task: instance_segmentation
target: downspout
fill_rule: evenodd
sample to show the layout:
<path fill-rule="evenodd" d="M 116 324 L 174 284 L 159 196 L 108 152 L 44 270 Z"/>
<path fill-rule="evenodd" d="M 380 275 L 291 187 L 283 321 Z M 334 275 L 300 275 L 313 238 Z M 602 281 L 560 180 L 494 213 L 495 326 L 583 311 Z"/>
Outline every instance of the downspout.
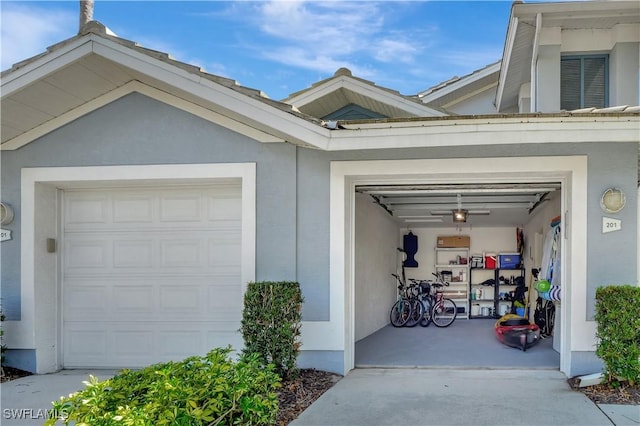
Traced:
<path fill-rule="evenodd" d="M 537 66 L 539 46 L 539 41 L 542 24 L 542 15 L 539 11 L 536 16 L 536 22 L 532 56 L 531 64 L 530 91 L 531 98 L 530 99 L 530 112 L 533 113 L 538 112 L 537 103 Z"/>

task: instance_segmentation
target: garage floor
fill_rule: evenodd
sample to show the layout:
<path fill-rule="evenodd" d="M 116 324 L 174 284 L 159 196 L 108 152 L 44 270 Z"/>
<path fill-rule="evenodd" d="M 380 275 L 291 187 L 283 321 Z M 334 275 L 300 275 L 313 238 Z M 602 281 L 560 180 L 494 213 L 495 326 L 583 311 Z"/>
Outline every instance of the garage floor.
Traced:
<path fill-rule="evenodd" d="M 448 328 L 437 328 L 432 324 L 426 328 L 418 326 L 414 328 L 395 328 L 389 325 L 357 342 L 355 346 L 355 367 L 388 367 L 392 366 L 478 368 L 524 368 L 559 369 L 561 355 L 552 348 L 552 338 L 547 338 L 525 352 L 503 345 L 496 339 L 493 329 L 495 320 L 485 319 L 458 319 Z"/>

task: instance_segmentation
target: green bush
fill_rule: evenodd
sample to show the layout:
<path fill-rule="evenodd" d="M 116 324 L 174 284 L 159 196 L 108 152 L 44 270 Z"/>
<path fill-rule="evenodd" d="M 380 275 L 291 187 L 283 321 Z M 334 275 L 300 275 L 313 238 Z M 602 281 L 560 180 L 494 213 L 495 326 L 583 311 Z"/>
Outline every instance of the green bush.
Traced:
<path fill-rule="evenodd" d="M 632 385 L 640 382 L 640 288 L 628 285 L 610 286 L 598 288 L 596 292 L 596 306 L 597 336 L 599 340 L 597 347 L 596 354 L 606 364 L 604 373 L 609 383 L 615 386 L 624 380 Z"/>
<path fill-rule="evenodd" d="M 244 353 L 258 353 L 264 364 L 273 363 L 277 372 L 283 379 L 294 377 L 297 373 L 296 362 L 301 344 L 298 340 L 300 333 L 301 310 L 303 299 L 298 282 L 250 282 L 245 293 L 241 330 L 245 344 Z"/>
<path fill-rule="evenodd" d="M 85 389 L 53 403 L 54 412 L 60 413 L 59 419 L 49 419 L 44 426 L 56 424 L 57 420 L 62 420 L 64 424 L 112 426 L 117 425 L 155 426 L 166 425 L 266 425 L 275 423 L 278 408 L 277 389 L 280 385 L 280 379 L 271 366 L 264 367 L 257 356 L 243 356 L 235 363 L 230 357 L 231 348 L 222 349 L 216 348 L 203 357 L 190 357 L 180 362 L 170 362 L 153 365 L 138 371 L 125 370 L 112 378 L 101 382 L 91 375 Z"/>

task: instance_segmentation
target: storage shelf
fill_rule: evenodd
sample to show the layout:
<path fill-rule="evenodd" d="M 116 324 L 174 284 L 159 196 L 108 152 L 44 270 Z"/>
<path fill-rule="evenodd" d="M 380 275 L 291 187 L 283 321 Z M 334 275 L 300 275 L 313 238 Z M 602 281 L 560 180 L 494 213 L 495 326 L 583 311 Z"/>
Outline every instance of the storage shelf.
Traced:
<path fill-rule="evenodd" d="M 493 308 L 493 315 L 470 315 L 469 319 L 476 319 L 499 318 L 498 312 L 500 312 L 501 305 L 507 303 L 511 303 L 511 301 L 500 299 L 500 293 L 512 292 L 517 288 L 516 284 L 506 283 L 500 283 L 499 276 L 505 276 L 510 279 L 510 276 L 519 277 L 525 277 L 525 268 L 469 268 L 469 295 L 479 288 L 483 288 L 483 297 L 480 299 L 469 299 L 470 305 L 480 305 L 483 307 L 489 306 Z M 481 284 L 489 279 L 493 280 L 494 284 L 490 286 Z"/>

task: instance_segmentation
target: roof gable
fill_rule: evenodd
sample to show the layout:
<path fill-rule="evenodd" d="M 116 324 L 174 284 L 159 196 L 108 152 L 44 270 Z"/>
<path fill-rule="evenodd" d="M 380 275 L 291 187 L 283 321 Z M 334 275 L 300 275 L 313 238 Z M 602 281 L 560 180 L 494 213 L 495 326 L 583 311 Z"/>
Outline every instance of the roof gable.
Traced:
<path fill-rule="evenodd" d="M 94 21 L 85 26 L 79 35 L 52 46 L 44 53 L 17 64 L 2 74 L 2 115 L 1 119 L 2 149 L 15 149 L 101 106 L 135 90 L 172 104 L 206 118 L 262 142 L 287 142 L 321 148 L 325 146 L 329 130 L 322 127 L 322 121 L 301 113 L 289 105 L 269 99 L 259 91 L 238 85 L 235 81 L 207 73 L 199 68 L 174 60 L 167 54 L 143 48 L 132 42 L 110 35 L 104 26 Z"/>
<path fill-rule="evenodd" d="M 422 104 L 414 98 L 405 96 L 396 91 L 378 86 L 372 82 L 353 76 L 350 70 L 341 67 L 332 77 L 315 83 L 311 87 L 292 94 L 282 101 L 294 106 L 302 112 L 315 117 L 327 117 L 349 105 L 356 105 L 384 117 L 392 118 L 445 116 L 447 114 L 437 109 Z"/>

